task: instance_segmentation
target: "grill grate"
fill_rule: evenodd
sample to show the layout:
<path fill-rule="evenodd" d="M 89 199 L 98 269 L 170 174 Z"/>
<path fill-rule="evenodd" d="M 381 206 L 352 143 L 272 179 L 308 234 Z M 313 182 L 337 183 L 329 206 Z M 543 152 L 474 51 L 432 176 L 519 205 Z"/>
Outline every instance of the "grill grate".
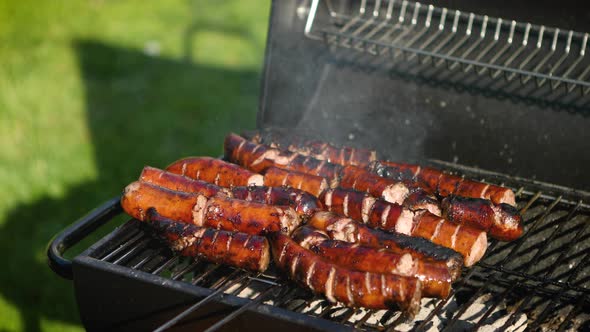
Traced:
<path fill-rule="evenodd" d="M 590 324 L 589 304 L 590 282 L 590 267 L 587 263 L 590 258 L 590 207 L 581 200 L 587 198 L 585 193 L 578 194 L 555 187 L 544 187 L 536 184 L 433 161 L 439 167 L 454 168 L 469 176 L 507 185 L 516 190 L 517 202 L 525 221 L 525 233 L 519 240 L 507 243 L 491 240 L 485 257 L 480 263 L 465 272 L 460 280 L 455 284 L 450 296 L 444 300 L 423 299 L 421 314 L 412 322 L 406 322 L 399 311 L 353 309 L 332 304 L 323 298 L 298 287 L 287 280 L 282 280 L 272 266 L 267 272 L 259 275 L 184 257 L 176 256 L 151 236 L 141 223 L 133 220 L 120 229 L 121 234 L 94 258 L 107 262 L 146 272 L 180 282 L 184 282 L 215 290 L 204 302 L 210 302 L 222 293 L 253 300 L 234 311 L 210 328 L 216 329 L 245 311 L 262 303 L 311 316 L 325 319 L 362 330 L 390 331 L 425 330 L 433 329 L 448 331 L 476 329 L 490 324 L 501 330 L 547 329 L 552 330 L 577 329 Z M 171 326 L 179 322 L 189 313 L 203 305 L 201 301 L 163 326 Z"/>
<path fill-rule="evenodd" d="M 569 107 L 583 107 L 590 100 L 590 58 L 586 56 L 589 34 L 539 25 L 451 10 L 411 1 L 379 0 L 371 1 L 363 0 L 352 6 L 338 6 L 329 0 L 324 1 L 314 0 L 310 7 L 305 32 L 306 36 L 323 41 L 335 49 L 342 50 L 346 49 L 372 56 L 365 62 L 370 63 L 380 62 L 379 66 L 390 65 L 402 72 L 444 82 L 450 82 L 497 92 Z M 320 7 L 327 9 L 330 20 L 316 20 L 317 12 Z"/>

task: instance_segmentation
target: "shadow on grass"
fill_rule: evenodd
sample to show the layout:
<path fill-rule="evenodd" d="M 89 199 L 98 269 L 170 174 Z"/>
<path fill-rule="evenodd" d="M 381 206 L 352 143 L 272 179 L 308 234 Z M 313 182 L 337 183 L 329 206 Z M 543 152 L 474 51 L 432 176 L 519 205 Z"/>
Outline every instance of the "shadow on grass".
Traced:
<path fill-rule="evenodd" d="M 80 73 L 86 89 L 87 124 L 94 150 L 95 163 L 98 171 L 97 179 L 71 187 L 63 199 L 42 198 L 30 204 L 21 205 L 9 213 L 6 223 L 0 227 L 0 252 L 10 256 L 4 263 L 0 277 L 0 294 L 19 309 L 26 331 L 39 331 L 43 318 L 77 324 L 79 320 L 71 282 L 62 280 L 50 271 L 42 254 L 51 236 L 104 201 L 119 194 L 125 185 L 137 178 L 144 164 L 161 167 L 181 157 L 189 155 L 221 155 L 223 137 L 229 131 L 236 131 L 254 128 L 260 74 L 254 70 L 231 70 L 181 61 L 148 56 L 139 51 L 119 48 L 93 41 L 78 41 L 74 45 L 79 61 Z"/>

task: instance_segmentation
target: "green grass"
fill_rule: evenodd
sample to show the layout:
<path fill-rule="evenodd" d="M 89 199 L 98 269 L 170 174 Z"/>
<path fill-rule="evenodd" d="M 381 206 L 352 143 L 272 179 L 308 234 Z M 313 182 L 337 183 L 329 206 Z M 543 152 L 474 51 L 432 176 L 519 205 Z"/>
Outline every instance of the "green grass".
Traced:
<path fill-rule="evenodd" d="M 105 200 L 118 194 L 125 185 L 135 179 L 144 165 L 163 166 L 181 157 L 189 155 L 220 155 L 224 133 L 254 128 L 261 66 L 263 58 L 270 1 L 67 1 L 0 1 L 0 251 L 4 255 L 0 276 L 0 331 L 81 330 L 71 282 L 60 279 L 46 266 L 45 245 L 54 234 Z M 157 55 L 149 55 L 145 48 L 158 48 Z"/>

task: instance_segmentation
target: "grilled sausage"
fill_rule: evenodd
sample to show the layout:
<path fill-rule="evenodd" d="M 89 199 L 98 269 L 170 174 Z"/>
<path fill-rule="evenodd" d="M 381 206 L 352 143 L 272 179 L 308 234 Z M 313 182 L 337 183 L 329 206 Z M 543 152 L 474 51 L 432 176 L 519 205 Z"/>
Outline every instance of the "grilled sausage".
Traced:
<path fill-rule="evenodd" d="M 421 283 L 417 278 L 407 277 L 396 275 L 354 271 L 337 265 L 300 246 L 289 237 L 279 233 L 273 233 L 270 240 L 274 260 L 277 266 L 288 274 L 293 280 L 316 293 L 323 294 L 332 303 L 340 302 L 351 307 L 364 307 L 370 309 L 386 309 L 398 306 L 412 316 L 419 312 L 421 295 Z"/>
<path fill-rule="evenodd" d="M 356 220 L 360 220 L 371 228 L 376 228 L 391 232 L 395 232 L 411 236 L 424 238 L 444 247 L 455 250 L 464 256 L 466 266 L 470 266 L 481 259 L 487 247 L 487 238 L 484 232 L 468 225 L 458 225 L 436 216 L 425 210 L 414 212 L 398 204 L 386 202 L 381 199 L 375 199 L 361 192 L 336 188 L 326 191 L 321 197 L 327 210 Z"/>
<path fill-rule="evenodd" d="M 422 281 L 423 287 L 422 296 L 431 297 L 445 298 L 449 295 L 452 280 L 447 267 L 444 263 L 427 260 L 416 260 L 408 253 L 398 253 L 382 248 L 376 248 L 360 246 L 356 243 L 332 240 L 324 233 L 308 226 L 304 226 L 297 229 L 293 235 L 293 239 L 303 247 L 312 251 L 332 262 L 344 267 L 360 271 L 389 274 L 396 274 L 404 276 L 413 276 Z"/>
<path fill-rule="evenodd" d="M 386 201 L 394 203 L 402 204 L 409 194 L 409 190 L 407 186 L 401 182 L 399 182 L 373 174 L 366 170 L 355 166 L 345 166 L 341 173 L 340 187 L 353 189 L 366 192 L 375 197 L 383 197 Z"/>
<path fill-rule="evenodd" d="M 208 182 L 224 187 L 253 185 L 263 185 L 263 178 L 260 174 L 255 174 L 237 165 L 226 162 L 219 159 L 207 157 L 189 157 L 177 161 L 165 168 L 169 172 L 186 176 L 191 178 Z"/>
<path fill-rule="evenodd" d="M 316 197 L 306 192 L 294 188 L 282 187 L 250 186 L 241 186 L 229 188 L 223 188 L 207 182 L 196 180 L 180 175 L 168 172 L 155 168 L 147 166 L 144 169 L 140 177 L 140 181 L 146 182 L 172 190 L 201 194 L 207 197 L 211 197 L 217 194 L 222 194 L 230 197 L 244 200 L 272 205 L 290 206 L 302 217 L 309 218 L 313 213 L 321 208 L 321 204 Z"/>
<path fill-rule="evenodd" d="M 208 182 L 192 179 L 182 175 L 173 173 L 148 166 L 145 166 L 139 178 L 140 181 L 149 183 L 158 186 L 177 191 L 202 194 L 208 197 L 214 196 L 220 192 L 225 192 L 227 189 Z"/>
<path fill-rule="evenodd" d="M 488 200 L 483 199 L 448 196 L 443 201 L 443 215 L 450 220 L 462 225 L 470 225 L 486 231 L 494 238 L 504 241 L 510 241 L 519 238 L 523 232 L 522 218 L 516 208 L 507 204 L 494 205 Z"/>
<path fill-rule="evenodd" d="M 429 194 L 424 190 L 420 188 L 413 188 L 405 200 L 403 206 L 413 211 L 422 210 L 427 210 L 434 215 L 441 216 L 441 210 L 439 201 L 433 195 Z"/>
<path fill-rule="evenodd" d="M 364 167 L 373 161 L 377 160 L 376 151 L 367 149 L 360 149 L 349 147 L 337 147 L 331 144 L 324 142 L 305 139 L 302 137 L 293 137 L 289 139 L 290 144 L 280 144 L 278 139 L 281 138 L 268 133 L 264 134 L 258 133 L 249 137 L 250 141 L 260 144 L 263 144 L 307 156 L 310 156 L 320 160 L 326 160 L 326 161 L 344 166 L 349 165 Z"/>
<path fill-rule="evenodd" d="M 243 187 L 235 187 L 230 190 L 231 196 L 234 198 L 250 201 L 263 203 L 271 205 L 288 206 L 292 207 L 297 213 L 297 214 L 306 218 L 310 218 L 315 212 L 321 210 L 322 205 L 318 199 L 313 195 L 302 190 L 286 187 L 249 186 Z"/>
<path fill-rule="evenodd" d="M 226 136 L 224 143 L 225 158 L 230 161 L 235 163 L 254 172 L 259 173 L 272 166 L 274 158 L 279 154 L 278 150 L 259 144 L 249 141 L 238 135 L 231 133 Z"/>
<path fill-rule="evenodd" d="M 414 182 L 419 186 L 428 192 L 437 194 L 443 197 L 453 195 L 475 198 L 482 198 L 490 200 L 495 204 L 508 204 L 514 206 L 516 205 L 515 196 L 514 192 L 508 188 L 483 183 L 462 178 L 458 176 L 452 175 L 433 168 L 415 165 L 385 161 L 372 162 L 369 168 L 378 175 L 385 177 L 407 182 Z"/>
<path fill-rule="evenodd" d="M 266 172 L 264 176 L 264 185 L 276 187 L 277 186 L 286 186 L 299 189 L 307 192 L 315 196 L 320 196 L 322 192 L 328 188 L 328 185 L 325 179 L 321 177 L 297 172 L 289 171 L 274 167 L 270 167 Z"/>
<path fill-rule="evenodd" d="M 427 211 L 423 210 L 415 213 L 414 220 L 414 227 L 411 232 L 411 235 L 421 237 L 441 246 L 452 249 L 463 255 L 464 259 L 464 265 L 468 267 L 479 261 L 484 255 L 487 248 L 487 237 L 485 232 L 480 229 L 467 225 L 462 225 L 451 222 L 443 218 L 434 215 Z"/>
<path fill-rule="evenodd" d="M 193 223 L 193 209 L 197 203 L 198 198 L 197 194 L 176 191 L 164 188 L 147 183 L 137 181 L 128 185 L 124 190 L 121 200 L 121 206 L 125 212 L 134 218 L 142 221 L 146 221 L 146 213 L 149 208 L 154 208 L 164 217 L 187 223 Z"/>
<path fill-rule="evenodd" d="M 199 227 L 195 225 L 177 222 L 159 215 L 153 207 L 147 210 L 147 221 L 156 234 L 172 249 L 184 256 L 201 258 L 219 264 L 224 264 L 244 269 L 263 272 L 267 269 L 270 259 L 270 253 L 268 241 L 261 236 L 230 232 L 208 228 Z"/>
<path fill-rule="evenodd" d="M 370 228 L 351 219 L 338 216 L 331 212 L 322 211 L 315 213 L 308 223 L 308 225 L 325 232 L 331 239 L 355 243 L 366 246 L 378 248 L 386 248 L 399 253 L 409 252 L 415 259 L 431 259 L 444 262 L 449 270 L 451 277 L 455 280 L 460 275 L 463 262 L 463 256 L 453 250 L 436 245 L 431 242 L 421 238 L 411 237 L 397 233 L 388 233 L 378 230 Z"/>
<path fill-rule="evenodd" d="M 274 159 L 275 166 L 283 169 L 319 176 L 325 178 L 332 186 L 336 185 L 342 166 L 323 160 L 316 159 L 316 158 L 295 153 L 289 153 L 285 154 L 281 154 Z"/>
<path fill-rule="evenodd" d="M 198 195 L 196 204 L 193 210 L 194 223 L 199 226 L 205 226 L 213 228 L 259 235 L 275 232 L 283 232 L 289 234 L 299 225 L 300 221 L 294 210 L 288 207 L 271 206 L 266 204 L 219 196 L 208 198 L 202 195 Z"/>
<path fill-rule="evenodd" d="M 387 202 L 382 199 L 376 199 L 366 193 L 349 189 L 336 188 L 327 190 L 320 198 L 327 210 L 364 223 L 373 228 L 378 228 L 390 231 L 393 230 L 400 233 L 409 235 L 412 228 L 413 220 L 413 212 L 403 209 L 401 205 Z"/>
<path fill-rule="evenodd" d="M 225 144 L 226 158 L 250 170 L 257 172 L 263 172 L 269 168 L 274 166 L 283 169 L 322 177 L 327 179 L 330 183 L 334 183 L 337 179 L 342 167 L 339 165 L 293 152 L 273 148 L 252 142 L 234 134 L 230 134 L 226 138 Z"/>
<path fill-rule="evenodd" d="M 348 165 L 363 167 L 367 166 L 371 162 L 377 160 L 376 151 L 367 149 L 357 149 L 346 146 L 339 148 L 328 143 L 316 141 L 308 141 L 301 144 L 293 144 L 288 147 L 288 151 L 296 152 L 300 154 L 311 156 L 318 159 L 325 160 L 329 162 L 345 166 Z"/>

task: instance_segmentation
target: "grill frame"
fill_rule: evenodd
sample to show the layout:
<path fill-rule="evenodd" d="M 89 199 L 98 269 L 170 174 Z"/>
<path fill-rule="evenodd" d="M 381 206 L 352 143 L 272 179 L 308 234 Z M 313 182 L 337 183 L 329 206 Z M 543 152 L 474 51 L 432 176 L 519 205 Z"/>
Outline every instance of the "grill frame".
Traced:
<path fill-rule="evenodd" d="M 153 329 L 172 320 L 171 325 L 177 329 L 205 328 L 217 323 L 225 329 L 243 328 L 255 320 L 262 330 L 281 328 L 288 330 L 308 329 L 313 331 L 342 330 L 355 330 L 396 331 L 403 318 L 391 310 L 388 326 L 373 325 L 366 323 L 374 314 L 370 312 L 351 324 L 337 315 L 338 322 L 331 321 L 332 310 L 338 306 L 326 305 L 325 301 L 316 303 L 321 309 L 318 314 L 298 313 L 303 303 L 294 312 L 283 306 L 301 297 L 301 290 L 286 280 L 275 280 L 274 272 L 258 277 L 248 273 L 234 273 L 236 278 L 247 278 L 273 286 L 272 283 L 290 284 L 278 286 L 279 294 L 269 294 L 274 298 L 280 297 L 284 300 L 277 306 L 228 294 L 212 296 L 206 306 L 201 306 L 193 313 L 190 307 L 214 293 L 224 285 L 233 268 L 201 263 L 175 256 L 148 233 L 141 223 L 130 220 L 77 256 L 73 261 L 74 286 L 82 320 L 89 330 L 105 330 Z M 489 296 L 490 302 L 472 327 L 476 330 L 508 302 L 515 303 L 503 328 L 510 326 L 534 305 L 542 305 L 538 317 L 541 321 L 549 319 L 553 311 L 571 306 L 564 321 L 558 327 L 565 328 L 568 320 L 589 311 L 590 281 L 586 280 L 582 286 L 528 273 L 531 267 L 543 262 L 543 253 L 554 238 L 563 236 L 562 227 L 566 227 L 571 219 L 583 214 L 582 228 L 572 233 L 571 239 L 559 246 L 571 248 L 580 238 L 589 236 L 590 216 L 589 193 L 537 182 L 511 178 L 503 175 L 432 160 L 430 165 L 458 171 L 470 177 L 510 186 L 516 189 L 519 206 L 526 216 L 529 209 L 541 209 L 525 222 L 526 232 L 521 239 L 508 243 L 492 240 L 482 261 L 466 271 L 456 284 L 449 298 L 445 300 L 433 300 L 433 309 L 425 319 L 414 323 L 413 330 L 427 329 L 447 307 L 460 298 L 456 311 L 447 322 L 452 327 L 465 327 L 462 315 L 473 306 L 477 306 L 481 295 Z M 514 267 L 509 267 L 514 255 L 521 252 L 520 248 L 531 245 L 531 234 L 540 229 L 552 229 L 554 223 L 558 225 L 547 238 L 550 243 L 546 246 L 533 246 L 537 250 L 531 263 L 519 263 Z M 141 271 L 143 266 L 159 255 L 148 255 L 149 259 L 133 257 L 146 250 L 166 251 L 170 258 L 149 269 L 155 270 L 157 274 Z M 590 274 L 590 267 L 582 267 L 590 258 L 590 247 L 586 247 L 573 272 Z M 184 278 L 194 272 L 201 281 L 209 278 L 202 274 L 209 274 L 213 277 L 209 283 L 193 285 Z M 561 209 L 565 207 L 569 209 L 567 213 L 544 224 L 553 209 Z M 103 209 L 120 211 L 117 200 L 113 198 Z M 564 255 L 569 258 L 569 252 L 563 252 L 549 268 L 562 266 Z M 207 270 L 214 266 L 226 272 L 217 276 Z M 187 318 L 174 321 L 174 317 L 189 310 Z M 500 264 L 492 264 L 488 260 L 500 254 Z M 159 274 L 171 267 L 177 270 L 163 276 Z M 511 253 L 502 257 L 500 248 L 509 249 Z M 342 315 L 349 318 L 356 312 L 351 310 Z M 527 266 L 526 272 L 518 271 L 523 266 Z M 582 323 L 590 324 L 590 317 Z M 523 202 L 522 196 L 530 198 Z M 97 287 L 96 280 L 102 280 Z"/>

